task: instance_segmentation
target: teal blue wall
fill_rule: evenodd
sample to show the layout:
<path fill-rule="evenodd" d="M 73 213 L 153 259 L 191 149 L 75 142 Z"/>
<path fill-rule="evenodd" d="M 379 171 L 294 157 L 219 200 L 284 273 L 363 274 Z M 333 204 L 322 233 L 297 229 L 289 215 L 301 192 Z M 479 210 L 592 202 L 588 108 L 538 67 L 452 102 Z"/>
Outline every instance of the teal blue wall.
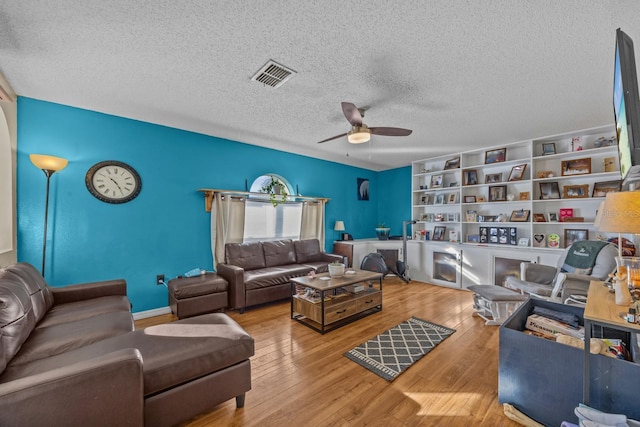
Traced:
<path fill-rule="evenodd" d="M 32 153 L 50 154 L 70 159 L 67 168 L 51 177 L 51 186 L 46 279 L 53 286 L 123 277 L 128 283 L 128 292 L 135 312 L 167 306 L 167 289 L 155 284 L 155 274 L 165 274 L 168 280 L 195 267 L 213 269 L 209 236 L 209 214 L 205 212 L 203 197 L 196 189 L 207 188 L 243 190 L 246 182 L 266 173 L 275 173 L 288 179 L 304 195 L 331 198 L 326 207 L 326 249 L 330 250 L 335 234 L 333 224 L 338 219 L 345 221 L 347 229 L 356 239 L 375 237 L 375 224 L 384 220 L 392 229 L 392 234 L 401 234 L 401 221 L 410 216 L 410 174 L 407 168 L 377 172 L 138 121 L 22 97 L 18 101 L 17 199 L 18 203 L 18 259 L 40 267 L 41 263 L 45 189 L 46 181 L 44 174 L 32 165 L 27 156 Z M 120 160 L 133 166 L 141 176 L 142 190 L 139 196 L 129 203 L 114 205 L 101 202 L 89 194 L 84 181 L 87 170 L 94 164 L 104 160 Z M 357 201 L 357 177 L 370 179 L 370 201 Z"/>

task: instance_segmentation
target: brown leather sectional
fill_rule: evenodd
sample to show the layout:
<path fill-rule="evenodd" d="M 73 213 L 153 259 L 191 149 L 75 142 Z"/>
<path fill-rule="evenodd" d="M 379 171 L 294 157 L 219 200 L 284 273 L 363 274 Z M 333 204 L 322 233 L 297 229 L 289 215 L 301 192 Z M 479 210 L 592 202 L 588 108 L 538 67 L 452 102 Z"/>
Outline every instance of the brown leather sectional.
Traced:
<path fill-rule="evenodd" d="M 318 239 L 295 240 L 287 239 L 283 240 L 245 243 L 229 243 L 225 245 L 225 263 L 217 264 L 217 273 L 228 281 L 229 287 L 229 307 L 237 309 L 242 313 L 246 307 L 291 297 L 290 278 L 303 276 L 312 271 L 319 272 L 328 272 L 328 264 L 334 261 L 344 261 L 342 256 L 322 252 Z"/>
<path fill-rule="evenodd" d="M 135 426 L 168 426 L 180 424 L 235 396 L 237 407 L 243 407 L 245 394 L 251 387 L 250 357 L 254 354 L 254 341 L 234 320 L 222 313 L 207 314 L 135 331 L 124 279 L 75 285 L 58 288 L 49 287 L 35 268 L 29 264 L 19 263 L 0 270 L 0 426 L 98 426 L 102 425 Z"/>

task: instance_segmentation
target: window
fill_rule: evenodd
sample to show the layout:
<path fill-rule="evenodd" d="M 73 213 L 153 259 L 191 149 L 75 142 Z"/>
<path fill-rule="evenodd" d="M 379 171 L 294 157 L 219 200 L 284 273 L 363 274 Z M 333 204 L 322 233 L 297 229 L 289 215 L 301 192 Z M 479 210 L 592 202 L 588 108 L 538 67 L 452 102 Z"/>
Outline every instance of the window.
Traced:
<path fill-rule="evenodd" d="M 302 203 L 298 202 L 292 202 L 280 203 L 275 207 L 269 202 L 269 198 L 266 195 L 264 199 L 259 198 L 247 199 L 245 207 L 244 242 L 260 241 L 284 239 L 299 239 L 301 227 L 302 209 Z M 289 194 L 292 194 L 291 187 L 284 178 L 274 174 L 267 174 L 259 177 L 252 184 L 250 190 L 253 193 L 265 193 L 263 187 L 267 185 L 271 182 L 272 177 L 284 184 Z"/>

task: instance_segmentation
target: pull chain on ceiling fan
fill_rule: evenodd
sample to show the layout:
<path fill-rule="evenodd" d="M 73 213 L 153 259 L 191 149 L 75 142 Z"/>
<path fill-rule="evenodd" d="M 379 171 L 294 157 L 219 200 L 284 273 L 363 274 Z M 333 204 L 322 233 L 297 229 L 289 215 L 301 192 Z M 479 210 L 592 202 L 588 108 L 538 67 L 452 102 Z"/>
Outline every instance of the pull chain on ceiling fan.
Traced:
<path fill-rule="evenodd" d="M 364 143 L 370 140 L 371 135 L 392 136 L 407 136 L 411 134 L 413 130 L 393 127 L 369 127 L 363 123 L 364 110 L 357 108 L 353 103 L 347 102 L 342 102 L 342 109 L 345 116 L 352 127 L 350 131 L 318 142 L 322 143 L 346 136 L 349 142 L 355 144 Z"/>

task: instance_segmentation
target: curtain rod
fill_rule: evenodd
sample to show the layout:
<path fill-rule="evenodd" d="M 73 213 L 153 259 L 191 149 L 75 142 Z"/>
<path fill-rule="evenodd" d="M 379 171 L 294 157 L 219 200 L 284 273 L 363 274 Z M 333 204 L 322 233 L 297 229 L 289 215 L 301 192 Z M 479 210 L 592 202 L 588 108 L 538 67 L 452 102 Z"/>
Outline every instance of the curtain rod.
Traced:
<path fill-rule="evenodd" d="M 268 193 L 239 191 L 216 189 L 202 188 L 196 190 L 199 192 L 203 192 L 205 199 L 205 208 L 206 212 L 210 212 L 215 194 L 218 193 L 231 196 L 243 196 L 249 198 L 252 196 L 255 198 L 261 198 L 268 197 Z M 304 201 L 323 201 L 326 203 L 331 199 L 327 198 L 293 195 L 287 195 L 287 202 Z"/>

